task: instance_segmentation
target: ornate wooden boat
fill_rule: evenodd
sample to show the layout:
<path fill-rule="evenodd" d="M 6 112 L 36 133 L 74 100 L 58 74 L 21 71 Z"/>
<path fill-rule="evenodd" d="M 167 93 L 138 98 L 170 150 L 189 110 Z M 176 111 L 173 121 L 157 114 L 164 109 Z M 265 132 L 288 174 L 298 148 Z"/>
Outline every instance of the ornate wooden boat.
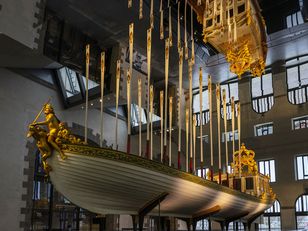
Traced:
<path fill-rule="evenodd" d="M 57 190 L 75 204 L 92 212 L 100 214 L 121 214 L 138 215 L 139 223 L 146 214 L 165 216 L 171 216 L 183 219 L 194 224 L 199 220 L 207 217 L 227 224 L 232 221 L 240 218 L 249 225 L 273 203 L 275 196 L 269 186 L 269 178 L 258 173 L 253 151 L 246 149 L 244 145 L 234 155 L 232 164 L 233 174 L 214 176 L 213 181 L 208 180 L 186 172 L 179 170 L 156 161 L 130 154 L 110 149 L 93 147 L 86 145 L 79 139 L 70 133 L 63 123 L 59 123 L 51 105 L 48 104 L 44 106 L 46 121 L 35 123 L 36 119 L 29 127 L 28 137 L 34 137 L 42 157 L 43 166 Z M 47 125 L 49 129 L 49 134 L 39 125 Z M 143 227 L 141 222 L 138 227 Z"/>
<path fill-rule="evenodd" d="M 160 200 L 160 216 L 172 216 L 180 218 L 200 218 L 210 216 L 219 221 L 231 221 L 241 218 L 248 222 L 260 215 L 266 209 L 270 207 L 273 201 L 269 188 L 263 188 L 266 196 L 258 197 L 236 190 L 162 164 L 158 162 L 149 160 L 135 155 L 109 149 L 92 147 L 80 145 L 63 144 L 62 149 L 67 157 L 64 161 L 55 150 L 47 162 L 53 170 L 49 174 L 51 179 L 57 190 L 75 204 L 90 211 L 100 214 L 125 214 L 138 215 L 142 209 L 153 203 L 157 206 L 151 210 L 150 214 L 155 215 L 159 213 L 156 200 Z M 262 178 L 256 179 L 255 186 Z"/>

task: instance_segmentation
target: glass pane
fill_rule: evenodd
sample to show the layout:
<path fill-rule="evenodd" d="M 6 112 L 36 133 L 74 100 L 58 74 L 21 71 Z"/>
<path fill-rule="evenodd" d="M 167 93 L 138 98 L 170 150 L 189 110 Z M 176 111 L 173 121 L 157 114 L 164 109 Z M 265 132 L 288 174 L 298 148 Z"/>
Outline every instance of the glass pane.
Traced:
<path fill-rule="evenodd" d="M 297 20 L 297 16 L 295 12 L 293 15 L 292 13 L 292 20 L 293 26 L 294 26 L 298 25 Z"/>
<path fill-rule="evenodd" d="M 275 212 L 279 212 L 280 214 L 280 204 L 276 199 L 275 204 Z"/>
<path fill-rule="evenodd" d="M 304 179 L 303 172 L 303 165 L 302 156 L 300 156 L 296 158 L 297 160 L 297 179 L 300 180 Z"/>
<path fill-rule="evenodd" d="M 230 99 L 227 99 L 230 101 L 232 96 L 233 96 L 235 101 L 238 101 L 239 100 L 238 93 L 238 82 L 234 83 L 231 83 L 230 86 Z"/>
<path fill-rule="evenodd" d="M 304 195 L 300 198 L 302 198 L 302 211 L 307 211 L 307 197 L 308 196 Z"/>
<path fill-rule="evenodd" d="M 269 175 L 269 161 L 264 161 L 264 173 L 265 175 Z"/>
<path fill-rule="evenodd" d="M 201 112 L 200 111 L 200 94 L 197 94 L 193 96 L 193 113 Z"/>
<path fill-rule="evenodd" d="M 261 82 L 261 78 L 257 77 L 253 78 L 252 78 L 251 82 L 252 86 L 251 88 L 252 94 L 253 99 L 254 97 L 258 97 L 262 95 Z"/>
<path fill-rule="evenodd" d="M 273 126 L 271 125 L 269 125 L 268 129 L 268 133 L 271 134 L 273 134 Z"/>
<path fill-rule="evenodd" d="M 308 216 L 297 216 L 297 228 L 300 229 L 308 229 Z"/>
<path fill-rule="evenodd" d="M 302 211 L 302 207 L 301 204 L 302 198 L 301 197 L 297 199 L 299 200 L 296 201 L 296 211 L 299 212 L 297 211 Z"/>
<path fill-rule="evenodd" d="M 302 87 L 304 85 L 308 85 L 308 63 L 304 63 L 306 64 L 303 64 L 299 66 L 300 70 L 300 75 L 301 83 Z"/>
<path fill-rule="evenodd" d="M 233 96 L 235 101 L 238 101 L 239 97 L 238 99 L 238 82 L 233 83 L 223 84 L 221 86 L 221 95 L 224 89 L 226 92 L 226 101 L 229 102 L 230 102 L 232 96 Z M 230 92 L 229 90 L 230 88 Z"/>
<path fill-rule="evenodd" d="M 296 66 L 297 67 L 287 68 L 287 77 L 288 89 L 295 88 L 299 86 L 298 75 L 298 67 Z"/>
<path fill-rule="evenodd" d="M 273 216 L 269 217 L 270 219 L 270 226 L 271 230 L 274 229 L 280 229 L 281 227 L 281 225 L 280 216 Z"/>
<path fill-rule="evenodd" d="M 138 113 L 138 106 L 134 104 L 132 104 L 131 109 L 131 122 L 133 127 L 136 126 L 138 126 L 139 122 Z"/>
<path fill-rule="evenodd" d="M 263 86 L 263 95 L 273 94 L 271 93 L 273 93 L 272 78 L 272 74 L 270 73 L 262 76 Z"/>
<path fill-rule="evenodd" d="M 197 94 L 193 96 L 193 112 L 195 113 L 200 112 L 200 94 Z M 206 90 L 207 91 L 203 91 L 202 96 L 202 111 L 207 110 L 209 109 L 208 100 L 208 91 Z"/>
<path fill-rule="evenodd" d="M 203 219 L 203 220 L 198 221 L 196 225 L 196 230 L 208 230 L 209 228 L 208 220 L 207 219 Z"/>
<path fill-rule="evenodd" d="M 259 172 L 263 174 L 265 174 L 264 169 L 264 161 L 259 161 Z"/>
<path fill-rule="evenodd" d="M 266 216 L 264 216 L 262 220 L 261 218 L 261 222 L 262 222 L 260 225 L 260 229 L 263 230 L 268 230 L 269 228 L 269 218 Z"/>
<path fill-rule="evenodd" d="M 287 28 L 291 28 L 292 26 L 292 22 L 291 15 L 290 15 L 286 17 L 287 27 Z"/>
<path fill-rule="evenodd" d="M 275 164 L 274 160 L 271 160 L 270 163 L 270 180 L 271 182 L 275 182 L 276 181 L 275 168 Z"/>
<path fill-rule="evenodd" d="M 66 93 L 66 97 L 70 97 L 72 96 L 80 93 L 80 89 L 78 81 L 76 72 L 66 67 L 62 67 L 64 68 L 59 69 L 60 75 L 60 79 L 63 85 L 64 89 Z"/>
<path fill-rule="evenodd" d="M 153 113 L 152 122 L 160 121 L 160 117 L 154 114 Z M 151 117 L 151 114 L 150 115 Z"/>
<path fill-rule="evenodd" d="M 303 17 L 301 11 L 298 11 L 297 14 L 298 24 L 303 24 L 304 22 Z"/>
<path fill-rule="evenodd" d="M 304 160 L 303 162 L 304 170 L 303 168 L 304 172 L 304 175 L 307 176 L 308 174 L 308 156 L 304 156 L 303 159 Z"/>
<path fill-rule="evenodd" d="M 209 171 L 209 168 L 203 168 L 203 177 L 206 177 Z M 197 169 L 197 176 L 201 177 L 201 169 Z"/>
<path fill-rule="evenodd" d="M 99 86 L 99 84 L 89 79 L 88 82 L 88 88 L 89 90 L 98 86 Z M 86 86 L 86 77 L 82 76 L 83 81 L 85 88 Z"/>

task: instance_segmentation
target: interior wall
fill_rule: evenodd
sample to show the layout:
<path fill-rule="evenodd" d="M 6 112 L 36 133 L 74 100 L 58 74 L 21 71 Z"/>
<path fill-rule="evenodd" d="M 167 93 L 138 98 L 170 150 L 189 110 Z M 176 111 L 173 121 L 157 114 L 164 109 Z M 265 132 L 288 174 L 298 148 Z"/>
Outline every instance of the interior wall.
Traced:
<path fill-rule="evenodd" d="M 308 144 L 307 140 L 308 134 L 308 129 L 292 130 L 291 118 L 308 115 L 308 103 L 300 105 L 293 105 L 288 101 L 287 92 L 286 69 L 279 62 L 272 66 L 273 75 L 274 101 L 274 106 L 267 112 L 263 114 L 258 114 L 253 110 L 251 102 L 251 95 L 250 80 L 245 78 L 239 82 L 239 96 L 241 104 L 241 143 L 245 143 L 247 149 L 251 149 L 255 151 L 256 155 L 256 161 L 260 160 L 275 159 L 276 182 L 270 184 L 276 194 L 281 206 L 281 217 L 283 230 L 296 228 L 295 213 L 295 202 L 298 196 L 307 193 L 308 185 L 307 180 L 296 180 L 295 158 L 297 154 L 308 154 Z M 254 133 L 254 125 L 265 123 L 272 121 L 274 125 L 273 134 L 264 136 L 256 137 Z M 213 137 L 218 137 L 217 126 L 216 100 L 215 92 L 213 95 Z M 210 168 L 210 147 L 208 143 L 204 143 L 205 166 Z M 214 170 L 218 171 L 218 146 L 217 139 L 214 138 Z M 221 144 L 222 167 L 224 168 L 225 164 L 225 143 Z M 232 142 L 228 142 L 228 155 L 230 162 L 232 159 Z M 203 134 L 209 134 L 209 124 L 205 124 Z M 198 139 L 196 148 L 198 154 L 200 149 L 199 141 Z M 220 118 L 221 128 L 221 132 L 224 130 L 223 125 L 223 120 Z M 231 120 L 228 123 L 228 131 L 231 131 Z M 236 139 L 236 151 L 238 148 L 238 142 Z M 199 160 L 197 160 L 197 167 L 199 164 Z M 237 130 L 237 121 L 235 128 Z M 199 133 L 199 127 L 196 132 Z"/>
<path fill-rule="evenodd" d="M 62 100 L 56 90 L 44 86 L 10 71 L 2 68 L 0 72 L 1 85 L 0 86 L 0 120 L 4 122 L 1 124 L 2 135 L 0 141 L 1 152 L 0 159 L 1 164 L 0 173 L 0 183 L 1 187 L 0 202 L 0 226 L 2 231 L 22 230 L 25 222 L 26 203 L 24 199 L 28 197 L 32 198 L 32 194 L 27 196 L 27 191 L 24 186 L 28 180 L 28 174 L 32 174 L 28 168 L 28 162 L 25 160 L 28 153 L 28 144 L 34 140 L 26 138 L 27 130 L 28 126 L 34 119 L 44 103 L 51 97 L 51 101 L 57 116 L 62 121 L 66 121 L 70 127 L 73 122 L 82 126 L 84 123 L 84 111 L 81 107 L 77 107 L 65 110 L 62 105 Z M 105 113 L 104 128 L 105 128 L 104 137 L 107 141 L 107 146 L 115 142 L 113 133 L 109 132 L 114 130 L 114 117 Z M 90 132 L 95 136 L 99 131 L 99 111 L 95 109 L 89 111 L 89 124 Z M 127 129 L 125 121 L 119 119 L 119 134 L 126 134 Z M 119 140 L 119 150 L 125 150 L 126 145 L 126 138 Z M 39 121 L 45 120 L 43 114 L 39 119 Z"/>
<path fill-rule="evenodd" d="M 38 45 L 36 39 L 40 38 L 39 37 L 39 31 L 41 27 L 40 17 L 40 13 L 41 4 L 43 4 L 41 0 L 28 1 L 26 0 L 1 0 L 0 15 L 0 23 L 1 33 L 5 34 L 10 37 L 28 47 L 32 49 L 37 48 Z"/>

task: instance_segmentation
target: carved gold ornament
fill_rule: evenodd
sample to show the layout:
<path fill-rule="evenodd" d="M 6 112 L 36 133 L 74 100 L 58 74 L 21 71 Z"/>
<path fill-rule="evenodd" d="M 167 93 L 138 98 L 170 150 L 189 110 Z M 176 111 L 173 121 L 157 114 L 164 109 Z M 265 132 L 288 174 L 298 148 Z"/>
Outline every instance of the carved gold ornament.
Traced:
<path fill-rule="evenodd" d="M 53 150 L 56 150 L 60 155 L 63 160 L 67 158 L 65 154 L 63 153 L 62 148 L 62 144 L 85 144 L 80 139 L 71 134 L 69 130 L 68 130 L 63 122 L 60 122 L 54 113 L 54 109 L 50 103 L 45 104 L 40 112 L 34 121 L 34 122 L 29 125 L 27 136 L 28 138 L 33 137 L 40 152 L 43 168 L 47 176 L 51 170 L 51 167 L 47 164 L 46 159 L 50 157 Z M 35 122 L 38 118 L 43 110 L 45 114 L 46 120 L 41 122 Z M 46 126 L 49 132 L 42 128 L 41 126 Z"/>
<path fill-rule="evenodd" d="M 254 160 L 255 154 L 256 153 L 252 150 L 247 150 L 243 142 L 242 144 L 240 150 L 235 152 L 233 155 L 233 161 L 231 164 L 231 168 L 232 166 L 235 175 L 237 175 L 241 172 L 242 175 L 245 176 L 254 176 L 258 174 L 258 169 L 256 161 Z"/>
<path fill-rule="evenodd" d="M 203 25 L 203 39 L 205 43 L 208 42 L 218 51 L 226 56 L 226 60 L 230 63 L 230 71 L 241 77 L 244 72 L 251 72 L 253 76 L 261 76 L 264 71 L 266 61 L 267 49 L 266 41 L 265 22 L 261 14 L 261 11 L 257 0 L 203 0 L 199 1 L 193 0 L 187 0 L 196 13 L 198 22 Z"/>

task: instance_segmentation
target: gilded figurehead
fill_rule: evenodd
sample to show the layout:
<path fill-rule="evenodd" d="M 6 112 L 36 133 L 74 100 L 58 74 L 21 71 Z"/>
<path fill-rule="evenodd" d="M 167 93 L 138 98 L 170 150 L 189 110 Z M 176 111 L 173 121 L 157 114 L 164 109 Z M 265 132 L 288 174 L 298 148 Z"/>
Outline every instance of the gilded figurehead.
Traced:
<path fill-rule="evenodd" d="M 36 126 L 37 125 L 43 125 L 47 126 L 49 131 L 47 135 L 48 137 L 48 142 L 53 148 L 59 152 L 62 159 L 66 159 L 66 157 L 65 155 L 56 142 L 55 143 L 59 129 L 59 125 L 60 121 L 59 120 L 56 116 L 54 112 L 54 110 L 51 104 L 49 104 L 49 103 L 44 106 L 45 121 L 33 123 L 32 125 Z"/>

